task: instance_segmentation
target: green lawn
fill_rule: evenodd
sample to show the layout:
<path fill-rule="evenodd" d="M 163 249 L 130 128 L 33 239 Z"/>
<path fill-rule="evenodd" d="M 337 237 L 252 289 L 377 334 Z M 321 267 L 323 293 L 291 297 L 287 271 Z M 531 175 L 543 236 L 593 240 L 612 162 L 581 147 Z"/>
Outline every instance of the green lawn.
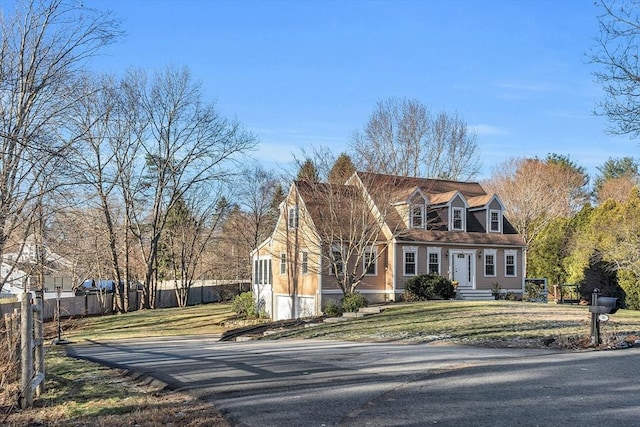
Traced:
<path fill-rule="evenodd" d="M 64 333 L 64 338 L 74 341 L 89 340 L 103 340 L 136 338 L 152 336 L 187 335 L 220 334 L 226 330 L 238 324 L 236 317 L 229 304 L 208 304 L 182 308 L 171 308 L 152 310 L 142 310 L 128 313 L 84 318 L 65 322 Z"/>
<path fill-rule="evenodd" d="M 590 329 L 590 314 L 586 306 L 531 303 L 503 301 L 430 301 L 410 304 L 389 304 L 383 313 L 340 323 L 320 323 L 315 326 L 288 329 L 263 337 L 267 339 L 298 338 L 337 339 L 368 341 L 382 341 L 412 343 L 438 341 L 445 341 L 476 345 L 513 346 L 531 346 L 548 345 L 570 348 L 588 344 Z M 73 341 L 121 339 L 155 336 L 217 334 L 252 323 L 238 320 L 228 304 L 209 304 L 190 307 L 140 311 L 123 314 L 81 319 L 72 322 L 72 326 L 65 328 L 64 337 Z M 640 334 L 640 311 L 621 310 L 610 316 L 610 321 L 601 323 L 603 342 L 609 344 L 626 336 Z"/>
<path fill-rule="evenodd" d="M 311 327 L 300 327 L 283 330 L 274 325 L 275 334 L 260 336 L 264 339 L 308 338 L 411 343 L 439 341 L 488 346 L 579 348 L 589 343 L 590 315 L 586 306 L 577 306 L 500 301 L 480 302 L 446 301 L 432 301 L 420 303 L 388 305 L 383 313 L 340 323 L 319 323 Z M 185 394 L 153 391 L 122 377 L 118 372 L 94 364 L 65 357 L 59 346 L 51 348 L 46 357 L 47 392 L 36 401 L 36 407 L 26 411 L 12 411 L 5 405 L 5 417 L 0 424 L 18 425 L 101 426 L 138 425 L 203 425 L 226 426 L 225 422 L 212 405 L 203 403 Z M 173 335 L 219 334 L 252 322 L 238 320 L 228 304 L 211 304 L 191 307 L 141 311 L 124 314 L 80 319 L 65 322 L 64 337 L 75 342 Z M 608 345 L 628 338 L 634 340 L 640 333 L 640 311 L 621 310 L 601 325 L 603 340 Z M 16 394 L 7 389 L 5 404 Z"/>
<path fill-rule="evenodd" d="M 590 331 L 590 314 L 586 306 L 578 306 L 501 301 L 477 302 L 455 301 L 432 301 L 395 306 L 391 305 L 381 314 L 338 323 L 326 324 L 294 330 L 284 331 L 265 338 L 276 339 L 287 337 L 399 342 L 412 343 L 436 341 L 441 340 L 466 344 L 524 347 L 546 345 L 572 348 L 588 343 Z M 640 333 L 640 311 L 620 310 L 611 316 L 609 321 L 600 323 L 604 343 Z"/>

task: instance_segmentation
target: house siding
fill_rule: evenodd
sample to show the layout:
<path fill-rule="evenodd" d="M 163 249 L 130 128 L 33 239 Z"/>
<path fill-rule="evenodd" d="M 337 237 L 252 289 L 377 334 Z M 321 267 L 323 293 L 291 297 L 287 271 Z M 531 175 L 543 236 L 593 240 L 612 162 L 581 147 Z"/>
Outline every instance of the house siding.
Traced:
<path fill-rule="evenodd" d="M 417 258 L 418 262 L 416 275 L 426 274 L 428 270 L 428 248 L 433 247 L 441 248 L 440 265 L 440 272 L 443 277 L 451 279 L 451 262 L 448 254 L 455 251 L 462 252 L 475 252 L 475 258 L 475 289 L 482 290 L 491 290 L 494 283 L 499 283 L 502 290 L 503 289 L 521 292 L 523 280 L 521 275 L 522 261 L 522 249 L 510 247 L 506 248 L 494 247 L 496 251 L 496 277 L 484 277 L 484 250 L 489 248 L 478 249 L 477 247 L 421 243 L 397 244 L 396 253 L 394 259 L 396 266 L 394 270 L 397 271 L 396 293 L 403 294 L 406 282 L 416 276 L 404 276 L 404 270 L 403 248 L 412 247 L 417 247 L 418 253 Z M 516 250 L 516 277 L 505 277 L 505 250 Z"/>
<path fill-rule="evenodd" d="M 453 265 L 457 266 L 457 277 L 466 277 L 467 268 L 472 267 L 472 278 L 468 286 L 480 290 L 490 290 L 496 282 L 505 291 L 522 292 L 524 287 L 523 270 L 523 243 L 503 215 L 502 233 L 487 233 L 488 212 L 492 209 L 504 211 L 497 197 L 486 195 L 478 183 L 434 182 L 415 178 L 397 177 L 398 197 L 391 202 L 395 212 L 385 219 L 384 237 L 380 236 L 376 274 L 363 276 L 357 290 L 371 303 L 398 299 L 403 294 L 406 282 L 413 277 L 404 275 L 404 253 L 409 246 L 416 250 L 416 275 L 426 274 L 429 269 L 429 248 L 438 248 L 441 275 L 451 280 Z M 270 283 L 254 284 L 254 292 L 263 294 L 265 307 L 274 319 L 319 315 L 329 300 L 338 301 L 344 294 L 333 275 L 329 273 L 330 265 L 323 265 L 320 241 L 311 230 L 316 229 L 311 218 L 322 218 L 322 205 L 310 196 L 302 181 L 293 184 L 281 208 L 279 220 L 272 236 L 253 253 L 253 259 L 270 260 L 272 268 Z M 428 222 L 424 229 L 410 228 L 410 207 L 415 203 L 425 203 L 425 212 Z M 464 209 L 464 231 L 448 231 L 451 224 L 451 211 L 454 207 Z M 485 251 L 495 253 L 495 276 L 485 277 Z M 516 255 L 515 277 L 506 277 L 505 250 Z M 298 206 L 298 227 L 290 228 L 288 218 L 290 207 Z M 357 267 L 351 258 L 345 267 L 349 271 L 363 272 L 362 259 Z M 307 274 L 301 273 L 301 251 L 307 251 Z M 295 193 L 298 189 L 308 198 L 310 212 L 305 211 L 307 206 Z M 286 254 L 286 273 L 280 274 L 280 256 Z M 414 193 L 415 189 L 436 203 L 433 207 L 420 195 Z M 411 187 L 403 187 L 405 179 L 415 184 Z M 465 256 L 468 261 L 467 267 L 460 262 Z M 360 182 L 357 173 L 353 182 Z M 388 247 L 385 238 L 393 241 Z M 474 208 L 468 209 L 468 203 L 473 204 Z"/>

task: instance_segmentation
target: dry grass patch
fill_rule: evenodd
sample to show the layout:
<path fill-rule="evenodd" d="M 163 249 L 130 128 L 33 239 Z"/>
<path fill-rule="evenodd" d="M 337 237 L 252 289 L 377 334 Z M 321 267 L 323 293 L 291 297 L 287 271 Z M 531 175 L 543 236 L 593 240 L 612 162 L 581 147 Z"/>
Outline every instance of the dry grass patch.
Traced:
<path fill-rule="evenodd" d="M 12 393 L 3 393 L 1 425 L 14 426 L 102 426 L 106 427 L 127 426 L 229 426 L 213 405 L 200 401 L 184 393 L 166 392 L 153 387 L 137 383 L 116 370 L 109 369 L 93 363 L 75 360 L 64 356 L 62 348 L 53 348 L 47 355 L 46 360 L 47 378 L 47 392 L 34 401 L 34 408 L 26 410 L 17 410 L 13 405 L 17 390 Z"/>
<path fill-rule="evenodd" d="M 87 340 L 109 340 L 161 336 L 193 335 L 220 334 L 237 324 L 242 323 L 236 317 L 229 304 L 220 304 L 216 303 L 180 308 L 171 308 L 135 311 L 127 313 L 66 320 L 64 327 L 64 338 L 74 341 Z"/>

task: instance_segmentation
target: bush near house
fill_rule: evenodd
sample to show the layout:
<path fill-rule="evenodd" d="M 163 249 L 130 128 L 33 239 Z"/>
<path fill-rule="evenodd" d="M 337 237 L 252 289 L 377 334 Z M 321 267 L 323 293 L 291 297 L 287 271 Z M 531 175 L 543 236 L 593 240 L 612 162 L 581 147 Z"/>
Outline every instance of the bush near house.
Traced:
<path fill-rule="evenodd" d="M 435 299 L 449 299 L 454 297 L 454 286 L 450 280 L 434 273 L 430 273 L 411 278 L 405 285 L 405 299 L 408 301 L 423 301 Z"/>
<path fill-rule="evenodd" d="M 358 292 L 354 292 L 354 293 L 346 295 L 342 298 L 342 307 L 345 312 L 357 312 L 360 308 L 368 306 L 368 302 L 364 296 Z"/>
<path fill-rule="evenodd" d="M 240 318 L 258 317 L 259 314 L 256 305 L 252 292 L 245 292 L 233 298 L 232 303 L 232 308 Z"/>
<path fill-rule="evenodd" d="M 547 302 L 547 299 L 543 283 L 542 285 L 531 281 L 525 281 L 525 291 L 523 297 L 523 301 L 532 302 Z"/>
<path fill-rule="evenodd" d="M 328 301 L 324 309 L 324 314 L 330 317 L 337 317 L 342 316 L 344 310 L 341 304 L 339 304 L 334 301 Z"/>

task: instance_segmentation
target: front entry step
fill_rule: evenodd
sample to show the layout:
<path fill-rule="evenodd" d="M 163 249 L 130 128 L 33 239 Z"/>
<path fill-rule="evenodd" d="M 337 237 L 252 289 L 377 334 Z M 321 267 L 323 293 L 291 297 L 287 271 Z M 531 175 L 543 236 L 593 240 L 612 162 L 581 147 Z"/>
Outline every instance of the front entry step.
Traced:
<path fill-rule="evenodd" d="M 490 301 L 495 300 L 491 290 L 480 290 L 472 289 L 458 288 L 457 290 L 456 299 L 460 300 L 481 301 Z"/>

